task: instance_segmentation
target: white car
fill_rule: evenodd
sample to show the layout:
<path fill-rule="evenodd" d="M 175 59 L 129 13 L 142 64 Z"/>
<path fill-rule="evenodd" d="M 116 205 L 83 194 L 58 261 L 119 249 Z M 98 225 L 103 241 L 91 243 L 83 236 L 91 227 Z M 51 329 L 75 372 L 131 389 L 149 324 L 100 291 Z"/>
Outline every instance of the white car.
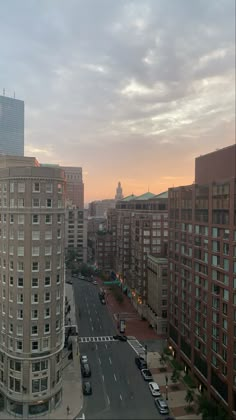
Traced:
<path fill-rule="evenodd" d="M 81 365 L 86 364 L 88 363 L 88 359 L 87 355 L 81 355 L 80 358 Z"/>
<path fill-rule="evenodd" d="M 151 394 L 155 397 L 160 397 L 161 395 L 159 385 L 155 382 L 149 382 L 149 388 L 151 392 Z"/>
<path fill-rule="evenodd" d="M 96 285 L 98 284 L 97 281 L 93 281 L 93 284 Z"/>

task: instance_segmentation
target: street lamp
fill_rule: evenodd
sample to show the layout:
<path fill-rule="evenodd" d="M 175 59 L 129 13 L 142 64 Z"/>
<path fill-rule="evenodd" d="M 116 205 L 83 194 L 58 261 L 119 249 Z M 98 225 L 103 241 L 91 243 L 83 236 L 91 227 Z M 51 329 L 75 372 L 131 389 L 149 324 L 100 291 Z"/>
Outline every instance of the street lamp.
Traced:
<path fill-rule="evenodd" d="M 166 384 L 166 400 L 168 400 L 168 377 L 166 374 L 165 378 Z"/>

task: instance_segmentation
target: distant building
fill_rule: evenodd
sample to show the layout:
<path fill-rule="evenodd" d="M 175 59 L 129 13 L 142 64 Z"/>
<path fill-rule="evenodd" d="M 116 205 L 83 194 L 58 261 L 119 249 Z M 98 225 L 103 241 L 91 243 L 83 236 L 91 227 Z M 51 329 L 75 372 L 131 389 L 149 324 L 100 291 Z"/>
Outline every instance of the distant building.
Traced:
<path fill-rule="evenodd" d="M 169 189 L 169 266 L 168 270 L 169 286 L 169 338 L 174 354 L 183 364 L 186 372 L 191 371 L 195 378 L 200 390 L 205 391 L 211 399 L 222 402 L 228 410 L 230 418 L 235 418 L 236 406 L 236 144 L 196 158 L 195 165 L 195 184 Z"/>
<path fill-rule="evenodd" d="M 65 245 L 66 251 L 74 250 L 77 254 L 77 263 L 87 263 L 87 221 L 88 223 L 87 216 L 87 210 L 79 209 L 72 205 L 67 203 L 66 207 L 65 220 Z"/>
<path fill-rule="evenodd" d="M 73 205 L 82 210 L 84 209 L 84 185 L 82 175 L 82 168 L 80 167 L 63 167 L 61 168 L 65 171 L 66 189 L 66 199 L 72 201 Z"/>
<path fill-rule="evenodd" d="M 114 208 L 116 203 L 117 202 L 113 199 L 103 199 L 105 200 L 94 201 L 90 203 L 89 204 L 88 212 L 90 217 L 105 217 L 107 216 L 107 212 L 110 208 Z"/>
<path fill-rule="evenodd" d="M 24 156 L 24 101 L 4 96 L 0 96 L 0 154 Z"/>
<path fill-rule="evenodd" d="M 167 323 L 168 303 L 168 262 L 167 258 L 158 258 L 148 254 L 147 261 L 147 319 L 157 333 L 163 335 L 167 336 L 168 327 Z"/>
<path fill-rule="evenodd" d="M 135 307 L 142 313 L 146 313 L 147 295 L 147 258 L 149 254 L 159 257 L 167 257 L 168 227 L 168 192 L 157 195 L 148 192 L 138 197 L 131 195 L 117 202 L 115 209 L 111 209 L 108 213 L 107 229 L 112 235 L 115 246 L 112 245 L 115 253 L 114 269 L 121 280 L 123 284 L 123 288 L 132 299 Z"/>
<path fill-rule="evenodd" d="M 116 191 L 115 200 L 117 201 L 123 199 L 123 194 L 121 184 L 119 181 L 118 184 Z"/>

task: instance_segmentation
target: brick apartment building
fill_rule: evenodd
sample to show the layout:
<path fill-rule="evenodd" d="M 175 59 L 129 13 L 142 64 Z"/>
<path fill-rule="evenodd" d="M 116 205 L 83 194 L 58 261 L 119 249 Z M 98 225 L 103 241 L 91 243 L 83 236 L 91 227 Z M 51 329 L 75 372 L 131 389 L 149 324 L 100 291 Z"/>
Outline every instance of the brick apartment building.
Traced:
<path fill-rule="evenodd" d="M 169 339 L 177 358 L 183 362 L 186 371 L 191 370 L 197 380 L 199 388 L 207 392 L 208 396 L 222 402 L 228 408 L 230 415 L 236 415 L 236 144 L 196 158 L 195 167 L 195 184 L 169 189 L 169 274 Z"/>
<path fill-rule="evenodd" d="M 137 197 L 132 195 L 117 202 L 115 209 L 108 210 L 108 230 L 111 234 L 114 242 L 113 248 L 115 252 L 114 268 L 116 272 L 123 284 L 123 288 L 132 299 L 134 306 L 146 317 L 147 307 L 147 256 L 150 254 L 157 256 L 165 256 L 168 237 L 168 211 L 167 206 L 168 200 L 167 193 L 156 195 L 149 192 Z"/>

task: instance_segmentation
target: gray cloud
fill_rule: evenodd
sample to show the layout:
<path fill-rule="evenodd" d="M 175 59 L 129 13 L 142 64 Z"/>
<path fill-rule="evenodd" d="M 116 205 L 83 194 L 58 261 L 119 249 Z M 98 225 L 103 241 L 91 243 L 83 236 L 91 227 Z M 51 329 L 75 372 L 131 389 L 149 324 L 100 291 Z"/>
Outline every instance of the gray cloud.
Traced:
<path fill-rule="evenodd" d="M 165 151 L 175 150 L 175 157 L 182 156 L 185 146 L 195 152 L 197 143 L 202 145 L 201 155 L 212 147 L 212 132 L 215 137 L 215 146 L 220 147 L 233 142 L 235 87 L 234 75 L 235 59 L 235 4 L 233 0 L 200 0 L 196 2 L 187 0 L 123 0 L 119 1 L 101 0 L 72 0 L 68 3 L 63 0 L 34 0 L 28 1 L 9 0 L 1 4 L 0 46 L 1 50 L 0 84 L 10 96 L 15 89 L 17 97 L 24 98 L 26 105 L 26 148 L 30 154 L 37 150 L 37 157 L 62 163 L 83 165 L 85 169 L 97 167 L 96 156 L 100 157 L 99 168 L 103 167 L 103 179 L 106 175 L 106 161 L 112 159 L 114 153 L 120 158 L 131 155 L 138 161 L 145 156 L 145 161 L 166 157 Z M 123 158 L 124 172 L 129 176 L 130 161 Z M 150 166 L 143 161 L 143 169 L 139 171 L 140 177 Z M 115 176 L 119 179 L 119 167 L 117 166 Z M 225 120 L 228 128 L 224 136 Z M 183 167 L 180 161 L 179 168 Z"/>

